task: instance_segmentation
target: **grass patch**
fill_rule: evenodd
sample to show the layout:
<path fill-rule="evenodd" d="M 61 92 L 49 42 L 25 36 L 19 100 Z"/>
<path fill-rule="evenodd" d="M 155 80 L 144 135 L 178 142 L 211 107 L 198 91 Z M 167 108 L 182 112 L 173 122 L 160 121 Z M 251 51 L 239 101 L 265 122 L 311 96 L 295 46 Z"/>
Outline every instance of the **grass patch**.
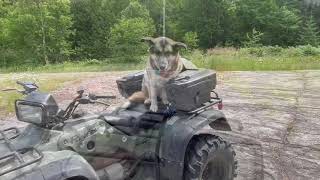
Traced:
<path fill-rule="evenodd" d="M 303 70 L 311 70 L 320 69 L 320 54 L 312 49 L 304 48 L 306 49 L 291 48 L 285 49 L 277 47 L 265 47 L 261 48 L 247 48 L 239 50 L 234 49 L 230 48 L 219 48 L 208 50 L 205 54 L 201 51 L 195 51 L 187 55 L 187 58 L 191 60 L 199 67 L 211 69 L 214 69 L 218 71 L 280 71 Z"/>
<path fill-rule="evenodd" d="M 145 62 L 129 63 L 117 63 L 106 61 L 91 60 L 87 60 L 85 61 L 81 61 L 73 62 L 69 61 L 62 63 L 58 64 L 54 64 L 46 66 L 27 66 L 27 65 L 11 67 L 7 68 L 0 68 L 0 73 L 21 72 L 49 73 L 70 72 L 93 72 L 114 71 L 127 71 L 132 70 L 143 69 L 145 65 Z"/>
<path fill-rule="evenodd" d="M 205 52 L 198 50 L 183 54 L 183 56 L 194 62 L 198 67 L 203 68 L 214 69 L 218 71 L 277 71 L 300 70 L 309 70 L 320 69 L 320 48 L 311 46 L 304 46 L 285 48 L 274 46 L 267 47 L 245 48 L 240 49 L 230 48 L 218 48 L 210 49 Z M 108 59 L 103 61 L 93 60 L 87 60 L 74 62 L 68 61 L 63 63 L 50 65 L 46 66 L 22 65 L 14 67 L 4 68 L 0 68 L 0 73 L 21 72 L 33 72 L 37 73 L 44 72 L 48 73 L 67 72 L 90 72 L 113 71 L 126 71 L 142 69 L 145 67 L 145 61 L 133 63 L 124 62 L 122 59 Z M 147 59 L 145 56 L 140 59 Z"/>

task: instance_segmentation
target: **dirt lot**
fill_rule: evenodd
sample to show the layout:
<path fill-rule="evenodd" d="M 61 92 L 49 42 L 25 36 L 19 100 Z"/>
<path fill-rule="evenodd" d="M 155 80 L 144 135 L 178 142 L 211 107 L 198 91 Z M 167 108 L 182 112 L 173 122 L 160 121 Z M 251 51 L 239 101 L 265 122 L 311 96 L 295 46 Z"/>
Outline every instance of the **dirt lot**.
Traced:
<path fill-rule="evenodd" d="M 320 175 L 320 71 L 300 71 L 298 72 L 237 72 L 219 73 L 219 84 L 217 90 L 224 99 L 224 112 L 228 118 L 233 129 L 233 133 L 221 133 L 224 138 L 229 139 L 235 147 L 239 163 L 237 179 L 268 179 L 291 180 L 304 180 L 319 179 Z M 125 73 L 98 73 L 96 74 L 90 74 L 91 79 L 86 79 L 71 83 L 67 83 L 63 88 L 53 92 L 59 102 L 64 106 L 73 96 L 76 89 L 81 85 L 92 92 L 96 92 L 117 95 L 119 98 L 110 103 L 117 104 L 124 100 L 118 94 L 115 81 L 118 77 Z M 0 121 L 0 125 L 2 128 L 14 125 L 24 126 L 23 124 L 15 122 L 13 117 L 7 117 L 5 121 Z M 90 108 L 92 112 L 103 110 L 105 107 L 100 107 Z"/>

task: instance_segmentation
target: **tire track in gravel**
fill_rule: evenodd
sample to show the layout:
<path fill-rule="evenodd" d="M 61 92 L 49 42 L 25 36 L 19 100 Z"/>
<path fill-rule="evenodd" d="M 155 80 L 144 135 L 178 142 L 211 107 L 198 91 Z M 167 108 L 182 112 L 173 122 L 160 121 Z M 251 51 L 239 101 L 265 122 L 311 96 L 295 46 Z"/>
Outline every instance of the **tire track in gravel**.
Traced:
<path fill-rule="evenodd" d="M 218 86 L 218 90 L 224 99 L 225 106 L 224 111 L 234 131 L 221 136 L 234 143 L 239 163 L 238 179 L 264 179 L 317 180 L 320 175 L 320 148 L 319 144 L 320 135 L 319 131 L 320 127 L 319 115 L 320 109 L 319 91 L 320 83 L 319 79 L 320 75 L 319 71 L 302 71 L 298 72 L 231 72 L 225 80 Z"/>
<path fill-rule="evenodd" d="M 283 154 L 284 151 L 287 150 L 289 144 L 290 144 L 287 138 L 289 137 L 292 130 L 297 120 L 299 104 L 299 100 L 303 95 L 304 92 L 306 88 L 305 73 L 301 73 L 301 77 L 300 81 L 302 85 L 301 89 L 298 90 L 295 98 L 295 102 L 293 106 L 290 108 L 290 112 L 289 112 L 292 116 L 292 120 L 287 124 L 287 128 L 283 131 L 283 136 L 281 139 L 280 147 L 277 149 L 275 149 L 275 155 L 274 160 L 276 165 L 279 170 L 278 171 L 278 177 L 280 177 L 283 179 L 290 179 L 290 174 L 289 174 L 291 170 L 287 167 L 286 160 L 282 158 Z"/>

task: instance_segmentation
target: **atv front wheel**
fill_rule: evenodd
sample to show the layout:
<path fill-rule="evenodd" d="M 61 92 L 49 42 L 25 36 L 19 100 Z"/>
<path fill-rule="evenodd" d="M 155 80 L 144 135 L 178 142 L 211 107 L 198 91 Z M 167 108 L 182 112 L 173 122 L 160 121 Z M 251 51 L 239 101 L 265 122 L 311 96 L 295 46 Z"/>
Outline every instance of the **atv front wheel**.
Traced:
<path fill-rule="evenodd" d="M 187 150 L 187 155 L 185 163 L 185 170 L 184 174 L 185 180 L 233 180 L 236 174 L 235 173 L 237 163 L 235 159 L 235 153 L 230 144 L 223 140 L 219 137 L 215 136 L 200 136 L 193 139 L 190 143 Z"/>

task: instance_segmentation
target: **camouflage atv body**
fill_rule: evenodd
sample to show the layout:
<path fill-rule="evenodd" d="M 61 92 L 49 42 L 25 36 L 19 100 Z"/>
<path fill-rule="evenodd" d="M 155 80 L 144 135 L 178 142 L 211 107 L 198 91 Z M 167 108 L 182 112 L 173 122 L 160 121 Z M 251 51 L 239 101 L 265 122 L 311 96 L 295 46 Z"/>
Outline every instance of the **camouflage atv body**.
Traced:
<path fill-rule="evenodd" d="M 231 131 L 223 112 L 210 108 L 222 100 L 217 97 L 211 98 L 207 103 L 188 112 L 178 109 L 172 113 L 168 113 L 168 108 L 164 107 L 157 113 L 152 113 L 142 104 L 108 113 L 84 116 L 76 119 L 71 119 L 72 109 L 64 111 L 59 109 L 56 102 L 50 94 L 42 93 L 31 89 L 25 99 L 16 103 L 17 116 L 19 120 L 32 122 L 20 132 L 14 128 L 0 131 L 0 179 L 43 180 L 69 179 L 88 180 L 104 179 L 108 180 L 141 179 L 161 179 L 165 180 L 192 179 L 210 179 L 214 177 L 221 179 L 234 179 L 236 165 L 235 154 L 231 146 L 217 135 L 216 131 Z M 22 117 L 30 111 L 29 106 L 38 107 L 31 110 L 34 117 L 41 111 L 41 120 L 37 121 Z M 94 101 L 97 97 L 83 97 L 83 91 L 76 101 L 82 104 Z"/>

